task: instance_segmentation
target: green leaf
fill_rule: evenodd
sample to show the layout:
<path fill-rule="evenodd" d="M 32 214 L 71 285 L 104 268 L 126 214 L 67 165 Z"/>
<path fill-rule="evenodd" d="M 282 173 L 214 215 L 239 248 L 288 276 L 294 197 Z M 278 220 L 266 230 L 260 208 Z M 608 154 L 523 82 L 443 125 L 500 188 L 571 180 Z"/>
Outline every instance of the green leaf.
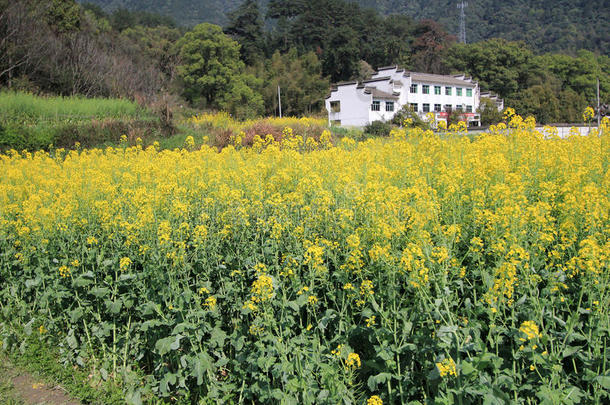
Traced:
<path fill-rule="evenodd" d="M 83 309 L 79 307 L 76 308 L 68 312 L 72 323 L 75 323 L 79 321 L 82 317 L 84 313 Z"/>
<path fill-rule="evenodd" d="M 565 348 L 562 354 L 563 356 L 563 358 L 569 357 L 581 349 L 581 346 L 569 346 Z"/>
<path fill-rule="evenodd" d="M 610 390 L 610 375 L 600 375 L 595 378 L 594 381 L 600 384 L 604 389 L 609 390 Z"/>
<path fill-rule="evenodd" d="M 233 342 L 233 346 L 234 346 L 236 352 L 237 352 L 241 351 L 243 347 L 245 342 L 245 338 L 244 336 L 240 336 L 238 339 Z"/>
<path fill-rule="evenodd" d="M 295 301 L 289 301 L 287 304 L 287 306 L 294 310 L 292 311 L 299 312 L 299 304 Z"/>
<path fill-rule="evenodd" d="M 227 336 L 225 332 L 219 327 L 217 326 L 212 330 L 210 339 L 210 343 L 211 343 L 220 348 L 224 347 L 224 342 Z"/>
<path fill-rule="evenodd" d="M 34 279 L 29 279 L 25 281 L 25 285 L 27 289 L 28 289 L 39 286 L 41 282 L 41 279 L 38 277 Z"/>
<path fill-rule="evenodd" d="M 329 396 L 330 392 L 328 390 L 324 389 L 320 391 L 317 397 L 318 402 L 322 402 L 326 400 Z"/>
<path fill-rule="evenodd" d="M 171 373 L 167 373 L 162 379 L 159 384 L 160 390 L 163 395 L 167 394 L 170 390 L 170 385 L 175 385 L 177 380 L 177 374 Z"/>
<path fill-rule="evenodd" d="M 180 346 L 180 341 L 182 338 L 181 334 L 176 336 L 172 336 L 158 340 L 155 345 L 155 348 L 159 353 L 162 356 L 172 351 L 177 350 Z"/>
<path fill-rule="evenodd" d="M 461 369 L 462 375 L 466 375 L 465 376 L 469 375 L 475 371 L 475 369 L 471 363 L 466 361 L 463 361 L 461 364 Z"/>
<path fill-rule="evenodd" d="M 102 261 L 101 265 L 105 267 L 109 267 L 113 265 L 115 262 L 115 260 L 113 259 L 107 259 L 103 261 Z"/>
<path fill-rule="evenodd" d="M 110 293 L 110 289 L 105 287 L 96 287 L 92 289 L 91 290 L 91 294 L 98 298 L 104 297 Z"/>
<path fill-rule="evenodd" d="M 89 279 L 82 276 L 78 276 L 77 278 L 73 280 L 73 286 L 78 287 L 83 287 L 89 285 L 90 285 L 94 282 L 93 281 Z"/>
<path fill-rule="evenodd" d="M 78 342 L 74 336 L 73 332 L 67 336 L 66 340 L 68 344 L 68 346 L 72 349 L 76 349 L 78 346 Z"/>
<path fill-rule="evenodd" d="M 210 366 L 210 359 L 208 355 L 204 353 L 201 353 L 194 359 L 192 367 L 192 374 L 197 380 L 197 385 L 203 385 L 203 378 L 205 373 Z"/>
<path fill-rule="evenodd" d="M 121 311 L 122 307 L 122 300 L 118 299 L 114 301 L 106 300 L 105 304 L 107 308 L 110 313 L 115 315 L 119 313 Z"/>
<path fill-rule="evenodd" d="M 373 392 L 377 391 L 377 387 L 379 384 L 383 384 L 392 379 L 392 374 L 384 372 L 373 376 L 370 376 L 367 382 L 369 389 Z"/>
<path fill-rule="evenodd" d="M 125 400 L 128 405 L 142 405 L 142 403 L 141 394 L 139 390 L 135 390 L 137 391 L 127 393 L 125 397 Z"/>

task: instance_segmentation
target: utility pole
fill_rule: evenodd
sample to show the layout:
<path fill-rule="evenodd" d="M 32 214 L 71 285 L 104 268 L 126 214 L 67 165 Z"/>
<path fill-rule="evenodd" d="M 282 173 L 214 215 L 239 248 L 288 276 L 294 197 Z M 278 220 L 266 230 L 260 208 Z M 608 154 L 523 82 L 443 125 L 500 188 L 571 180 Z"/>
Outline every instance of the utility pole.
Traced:
<path fill-rule="evenodd" d="M 460 11 L 460 21 L 459 40 L 460 42 L 465 44 L 466 42 L 466 24 L 465 22 L 466 18 L 465 13 L 465 9 L 468 5 L 468 3 L 463 1 L 461 1 L 457 6 Z"/>
<path fill-rule="evenodd" d="M 279 84 L 278 87 L 278 95 L 279 113 L 279 117 L 282 118 L 282 113 L 281 96 L 281 90 Z"/>

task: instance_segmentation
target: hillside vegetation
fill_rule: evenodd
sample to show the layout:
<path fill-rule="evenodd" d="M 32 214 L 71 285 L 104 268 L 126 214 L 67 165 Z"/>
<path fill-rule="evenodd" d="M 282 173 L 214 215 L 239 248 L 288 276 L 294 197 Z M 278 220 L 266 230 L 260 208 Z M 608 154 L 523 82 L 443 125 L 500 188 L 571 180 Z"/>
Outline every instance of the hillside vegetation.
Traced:
<path fill-rule="evenodd" d="M 128 100 L 118 99 L 71 97 L 41 97 L 26 93 L 0 92 L 0 153 L 9 149 L 35 151 L 40 149 L 65 148 L 72 148 L 78 145 L 85 147 L 99 146 L 105 143 L 118 143 L 124 135 L 133 141 L 139 137 L 145 139 L 164 137 L 164 132 L 158 118 L 149 111 Z"/>
<path fill-rule="evenodd" d="M 78 5 L 74 0 L 57 0 L 41 3 L 37 0 L 0 1 L 0 87 L 38 94 L 95 97 L 126 98 L 147 106 L 161 121 L 167 134 L 172 134 L 173 115 L 184 106 L 207 111 L 225 111 L 240 119 L 279 115 L 277 91 L 281 87 L 283 115 L 300 116 L 324 113 L 323 102 L 332 82 L 367 78 L 376 67 L 398 64 L 408 70 L 444 74 L 465 72 L 480 82 L 482 88 L 496 93 L 523 115 L 534 115 L 539 123 L 560 122 L 580 122 L 582 110 L 596 101 L 596 82 L 599 78 L 602 103 L 607 102 L 610 91 L 610 56 L 582 48 L 571 55 L 563 53 L 539 53 L 525 43 L 496 38 L 470 44 L 456 44 L 455 39 L 443 26 L 432 20 L 417 20 L 405 15 L 384 15 L 343 0 L 270 0 L 265 9 L 255 0 L 245 0 L 228 15 L 225 27 L 204 23 L 189 29 L 177 25 L 170 17 L 147 11 L 116 10 L 110 13 L 95 4 Z"/>
<path fill-rule="evenodd" d="M 479 0 L 470 2 L 467 11 L 467 36 L 470 43 L 497 37 L 515 41 L 525 41 L 531 48 L 541 52 L 574 52 L 582 48 L 608 54 L 610 47 L 610 11 L 606 0 L 537 0 L 533 1 L 517 0 L 498 1 L 494 0 Z M 178 0 L 170 2 L 158 0 L 86 0 L 101 6 L 107 11 L 123 8 L 138 10 L 153 11 L 171 16 L 183 25 L 192 26 L 202 22 L 209 22 L 222 25 L 227 23 L 227 13 L 233 11 L 241 4 L 241 0 Z M 459 13 L 456 0 L 417 0 L 409 1 L 387 0 L 358 0 L 353 2 L 365 7 L 374 9 L 383 14 L 404 14 L 416 19 L 432 19 L 443 24 L 447 31 L 457 36 L 459 24 Z M 260 5 L 265 9 L 269 0 L 260 0 Z M 302 0 L 289 0 L 282 3 L 303 3 Z"/>

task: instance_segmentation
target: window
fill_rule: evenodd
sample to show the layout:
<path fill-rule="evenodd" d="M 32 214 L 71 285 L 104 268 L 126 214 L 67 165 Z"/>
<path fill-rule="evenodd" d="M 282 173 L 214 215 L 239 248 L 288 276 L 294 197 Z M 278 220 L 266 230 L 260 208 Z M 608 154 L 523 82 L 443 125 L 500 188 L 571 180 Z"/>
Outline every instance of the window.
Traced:
<path fill-rule="evenodd" d="M 394 102 L 388 101 L 386 103 L 386 112 L 393 112 L 394 110 Z"/>
<path fill-rule="evenodd" d="M 450 96 L 452 95 L 452 87 L 445 87 L 445 95 Z"/>
<path fill-rule="evenodd" d="M 458 88 L 460 87 L 456 88 L 456 95 L 458 96 L 462 96 L 462 88 Z"/>
<path fill-rule="evenodd" d="M 430 111 L 430 104 L 426 103 L 424 103 L 423 106 L 423 112 L 426 113 Z"/>
<path fill-rule="evenodd" d="M 417 91 L 418 85 L 416 84 L 411 84 L 410 89 L 410 93 L 417 93 Z"/>
<path fill-rule="evenodd" d="M 374 111 L 380 111 L 380 101 L 373 101 L 371 106 L 371 110 Z"/>
<path fill-rule="evenodd" d="M 463 108 L 462 109 L 462 105 L 456 105 L 456 111 L 458 112 L 462 112 Z"/>
<path fill-rule="evenodd" d="M 434 94 L 436 95 L 440 95 L 441 93 L 441 86 L 434 86 Z"/>
<path fill-rule="evenodd" d="M 414 112 L 418 112 L 418 103 L 410 103 L 410 106 Z"/>
<path fill-rule="evenodd" d="M 431 86 L 427 85 L 422 85 L 422 94 L 429 94 L 429 87 Z"/>
<path fill-rule="evenodd" d="M 471 105 L 467 105 L 466 108 L 466 112 L 468 113 L 472 113 L 473 111 L 473 106 Z"/>
<path fill-rule="evenodd" d="M 452 105 L 445 105 L 444 108 L 446 112 L 451 112 L 452 110 Z"/>
<path fill-rule="evenodd" d="M 441 104 L 434 104 L 434 111 L 437 112 L 441 112 Z"/>
<path fill-rule="evenodd" d="M 467 90 L 466 88 L 466 96 L 468 97 L 472 97 L 472 89 L 468 88 Z"/>
<path fill-rule="evenodd" d="M 336 113 L 336 112 L 340 112 L 340 101 L 331 101 L 330 104 L 331 112 Z"/>

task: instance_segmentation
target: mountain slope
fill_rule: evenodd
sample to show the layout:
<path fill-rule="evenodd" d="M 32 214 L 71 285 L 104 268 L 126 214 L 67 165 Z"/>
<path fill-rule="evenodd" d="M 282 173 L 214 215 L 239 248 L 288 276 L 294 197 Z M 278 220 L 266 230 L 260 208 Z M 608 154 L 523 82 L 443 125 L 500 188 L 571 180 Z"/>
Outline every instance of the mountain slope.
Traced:
<path fill-rule="evenodd" d="M 610 8 L 607 0 L 469 0 L 466 10 L 467 36 L 468 42 L 475 42 L 495 37 L 499 37 L 510 40 L 522 40 L 538 51 L 573 51 L 583 48 L 607 54 L 610 44 Z M 457 35 L 459 27 L 459 11 L 456 5 L 461 1 L 453 0 L 413 0 L 409 1 L 393 0 L 360 0 L 360 4 L 374 8 L 384 13 L 400 12 L 418 18 L 429 18 L 443 23 L 448 31 Z"/>
<path fill-rule="evenodd" d="M 498 37 L 510 40 L 522 40 L 539 52 L 555 51 L 572 52 L 582 48 L 610 55 L 610 9 L 606 0 L 470 0 L 466 10 L 467 40 L 473 42 Z M 133 10 L 145 10 L 170 15 L 183 25 L 194 25 L 201 22 L 210 22 L 222 25 L 226 23 L 226 13 L 235 9 L 243 0 L 83 0 L 100 5 L 105 11 L 112 11 L 121 7 Z M 384 14 L 399 13 L 409 15 L 417 19 L 428 18 L 441 22 L 449 32 L 457 35 L 459 24 L 459 12 L 456 0 L 360 0 L 354 1 L 364 7 L 373 8 Z M 264 7 L 269 0 L 261 0 L 260 4 Z"/>

